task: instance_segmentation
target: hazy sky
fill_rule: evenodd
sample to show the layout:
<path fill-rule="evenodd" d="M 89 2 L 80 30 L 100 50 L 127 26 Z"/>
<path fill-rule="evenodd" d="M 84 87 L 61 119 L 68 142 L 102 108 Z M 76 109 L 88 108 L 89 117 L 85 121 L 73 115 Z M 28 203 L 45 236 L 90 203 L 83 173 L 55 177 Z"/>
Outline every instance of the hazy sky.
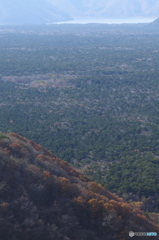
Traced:
<path fill-rule="evenodd" d="M 116 18 L 141 17 L 152 17 L 157 18 L 159 15 L 159 0 L 0 0 L 0 23 L 37 23 L 45 23 L 57 21 L 62 21 L 69 20 L 72 18 L 84 18 L 88 17 L 93 18 Z"/>
<path fill-rule="evenodd" d="M 119 17 L 117 16 L 121 17 L 146 16 L 158 16 L 159 14 L 159 0 L 48 0 L 51 2 L 55 5 L 63 9 L 73 16 L 82 15 L 100 16 L 111 17 Z"/>

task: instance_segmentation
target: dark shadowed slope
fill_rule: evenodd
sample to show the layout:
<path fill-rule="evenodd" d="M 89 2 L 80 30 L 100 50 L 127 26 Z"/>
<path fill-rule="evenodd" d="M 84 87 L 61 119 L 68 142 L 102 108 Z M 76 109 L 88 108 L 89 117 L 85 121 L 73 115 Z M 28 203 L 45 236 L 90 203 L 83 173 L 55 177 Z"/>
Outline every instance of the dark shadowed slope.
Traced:
<path fill-rule="evenodd" d="M 0 134 L 0 239 L 7 240 L 72 240 L 123 240 L 129 239 L 128 235 L 129 231 L 158 231 L 157 227 L 150 223 L 139 209 L 135 209 L 122 200 L 115 195 L 106 190 L 99 185 L 91 181 L 66 162 L 59 159 L 53 154 L 35 143 L 14 133 Z M 148 237 L 145 239 L 153 239 Z"/>

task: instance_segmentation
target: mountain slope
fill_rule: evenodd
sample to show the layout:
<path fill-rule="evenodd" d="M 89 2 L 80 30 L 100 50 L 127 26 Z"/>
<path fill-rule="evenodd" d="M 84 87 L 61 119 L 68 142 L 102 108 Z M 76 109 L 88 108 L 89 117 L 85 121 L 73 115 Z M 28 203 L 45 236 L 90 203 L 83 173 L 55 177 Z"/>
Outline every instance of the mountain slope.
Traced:
<path fill-rule="evenodd" d="M 156 18 L 154 21 L 144 26 L 144 30 L 145 28 L 148 32 L 155 33 L 153 32 L 158 33 L 159 31 L 159 18 Z"/>
<path fill-rule="evenodd" d="M 158 26 L 159 24 L 159 18 L 157 18 L 157 19 L 153 21 L 153 22 L 148 25 L 152 25 L 150 26 L 154 25 L 152 26 Z"/>
<path fill-rule="evenodd" d="M 155 17 L 158 16 L 159 5 L 159 1 L 157 0 L 151 0 L 153 1 L 145 0 L 126 0 L 122 1 L 118 0 L 107 1 L 101 0 L 93 0 L 95 1 L 90 0 L 86 1 L 82 0 L 78 0 L 74 1 L 70 0 L 63 0 L 59 1 L 55 0 L 50 0 L 53 4 L 61 8 L 61 9 L 65 9 L 71 16 L 76 17 L 81 17 L 85 16 L 94 17 L 130 17 L 147 16 L 151 16 Z"/>
<path fill-rule="evenodd" d="M 129 239 L 129 231 L 159 231 L 151 222 L 149 222 L 140 210 L 136 209 L 105 189 L 101 186 L 91 181 L 66 162 L 59 159 L 53 154 L 35 143 L 14 133 L 0 134 L 0 239 L 7 240 L 31 240 L 53 240 L 57 239 L 62 240 L 103 240 L 107 239 L 116 240 Z M 146 239 L 150 239 L 148 236 Z"/>
<path fill-rule="evenodd" d="M 69 20 L 72 18 L 63 10 L 61 10 L 56 7 L 52 4 L 45 0 L 41 0 L 37 1 L 37 0 L 32 1 L 30 0 L 26 1 L 26 0 L 22 1 L 18 0 L 9 1 L 9 0 L 4 1 L 0 0 L 0 24 L 39 24 L 48 23 L 56 21 L 60 21 Z"/>

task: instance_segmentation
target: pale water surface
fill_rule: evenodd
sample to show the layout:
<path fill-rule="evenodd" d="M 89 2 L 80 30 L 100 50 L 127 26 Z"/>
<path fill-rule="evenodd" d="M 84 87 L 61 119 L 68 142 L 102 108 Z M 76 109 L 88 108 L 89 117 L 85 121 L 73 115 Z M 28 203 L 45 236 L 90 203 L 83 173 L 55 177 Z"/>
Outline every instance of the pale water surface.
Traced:
<path fill-rule="evenodd" d="M 111 24 L 115 24 L 132 23 L 148 23 L 152 22 L 157 18 L 149 18 L 141 17 L 138 17 L 134 18 L 78 18 L 70 21 L 60 22 L 56 22 L 59 24 L 81 24 L 96 23 Z"/>

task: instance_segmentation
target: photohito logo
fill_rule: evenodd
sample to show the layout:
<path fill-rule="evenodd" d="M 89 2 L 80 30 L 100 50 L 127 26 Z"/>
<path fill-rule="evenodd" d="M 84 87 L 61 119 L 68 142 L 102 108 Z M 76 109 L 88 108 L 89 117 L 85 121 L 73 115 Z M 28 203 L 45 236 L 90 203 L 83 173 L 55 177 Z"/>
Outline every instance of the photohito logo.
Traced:
<path fill-rule="evenodd" d="M 130 231 L 129 234 L 130 238 L 131 237 L 135 236 L 134 232 L 132 231 Z"/>
<path fill-rule="evenodd" d="M 146 236 L 144 237 L 149 236 L 157 236 L 157 233 L 155 232 L 136 232 L 130 231 L 129 234 L 130 237 L 139 236 Z"/>

